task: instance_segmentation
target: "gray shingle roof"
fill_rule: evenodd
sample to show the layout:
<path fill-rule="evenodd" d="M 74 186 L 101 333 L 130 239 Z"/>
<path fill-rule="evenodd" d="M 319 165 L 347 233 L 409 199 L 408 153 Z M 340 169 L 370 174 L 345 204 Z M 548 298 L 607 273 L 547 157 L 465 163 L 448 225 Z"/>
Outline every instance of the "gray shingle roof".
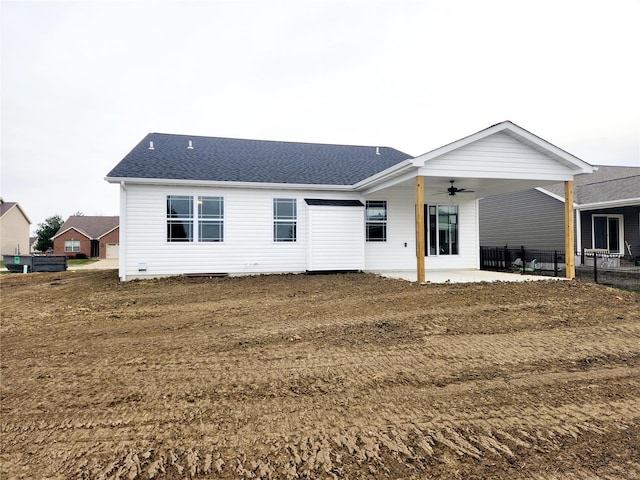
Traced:
<path fill-rule="evenodd" d="M 55 236 L 57 236 L 70 228 L 74 228 L 91 239 L 97 239 L 108 232 L 119 226 L 119 216 L 70 216 L 63 224 L 58 231 Z"/>
<path fill-rule="evenodd" d="M 355 146 L 238 139 L 150 133 L 114 168 L 108 173 L 107 178 L 176 179 L 183 180 L 335 185 L 351 185 L 412 157 L 407 154 L 388 147 Z"/>
<path fill-rule="evenodd" d="M 578 187 L 579 198 L 577 203 L 584 204 L 600 203 L 604 202 L 636 198 L 640 198 L 640 175 L 638 175 L 619 179 L 615 179 L 602 182 L 589 184 Z"/>
<path fill-rule="evenodd" d="M 8 202 L 0 201 L 0 216 L 2 216 L 6 213 L 18 203 L 14 202 Z"/>
<path fill-rule="evenodd" d="M 597 171 L 591 174 L 584 174 L 576 176 L 574 182 L 574 202 L 578 204 L 588 204 L 638 198 L 640 194 L 640 167 L 599 166 Z M 564 183 L 556 183 L 542 188 L 563 198 L 564 198 Z"/>

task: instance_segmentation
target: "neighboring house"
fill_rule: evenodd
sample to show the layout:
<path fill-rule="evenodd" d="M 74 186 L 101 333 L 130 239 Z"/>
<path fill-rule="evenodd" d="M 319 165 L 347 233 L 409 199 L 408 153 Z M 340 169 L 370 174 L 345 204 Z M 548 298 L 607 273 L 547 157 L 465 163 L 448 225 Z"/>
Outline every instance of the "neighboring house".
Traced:
<path fill-rule="evenodd" d="M 583 248 L 608 250 L 612 254 L 640 256 L 640 167 L 599 166 L 595 172 L 576 176 L 574 183 L 575 239 L 576 253 L 581 252 Z M 508 246 L 545 250 L 564 250 L 564 224 L 558 217 L 564 210 L 564 186 L 557 183 L 534 189 L 486 198 L 480 201 L 480 241 L 483 246 Z"/>
<path fill-rule="evenodd" d="M 479 269 L 478 198 L 536 187 L 554 182 L 572 182 L 575 175 L 592 171 L 594 167 L 514 124 L 506 121 L 414 158 L 393 148 L 373 146 L 354 146 L 265 141 L 150 133 L 105 177 L 108 182 L 120 185 L 120 279 L 194 273 L 225 273 L 234 275 L 289 272 L 353 270 L 377 272 L 414 271 L 421 282 L 431 269 Z"/>
<path fill-rule="evenodd" d="M 54 254 L 66 255 L 70 257 L 85 256 L 89 258 L 118 258 L 119 252 L 119 216 L 70 216 L 63 224 L 58 231 L 52 238 L 54 243 Z"/>
<path fill-rule="evenodd" d="M 0 254 L 14 254 L 30 255 L 29 243 L 30 227 L 31 222 L 23 210 L 17 202 L 6 202 L 0 198 Z"/>

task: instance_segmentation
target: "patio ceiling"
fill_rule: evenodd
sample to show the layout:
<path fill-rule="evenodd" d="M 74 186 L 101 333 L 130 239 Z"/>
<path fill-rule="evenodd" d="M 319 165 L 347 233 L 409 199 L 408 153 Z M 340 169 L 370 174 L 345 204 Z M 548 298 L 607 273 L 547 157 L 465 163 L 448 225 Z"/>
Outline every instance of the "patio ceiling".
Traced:
<path fill-rule="evenodd" d="M 540 187 L 554 183 L 547 180 L 526 180 L 497 178 L 457 177 L 444 176 L 438 177 L 424 176 L 424 184 L 425 200 L 427 204 L 429 199 L 435 197 L 466 200 L 485 198 L 490 196 L 526 190 L 533 188 Z M 415 187 L 415 177 L 413 177 L 397 183 L 393 186 L 413 191 Z M 466 192 L 459 192 L 454 196 L 450 196 L 447 190 L 451 185 L 450 180 L 454 180 L 454 186 L 458 188 L 464 188 Z M 379 189 L 372 189 L 372 191 L 364 193 L 372 193 Z"/>

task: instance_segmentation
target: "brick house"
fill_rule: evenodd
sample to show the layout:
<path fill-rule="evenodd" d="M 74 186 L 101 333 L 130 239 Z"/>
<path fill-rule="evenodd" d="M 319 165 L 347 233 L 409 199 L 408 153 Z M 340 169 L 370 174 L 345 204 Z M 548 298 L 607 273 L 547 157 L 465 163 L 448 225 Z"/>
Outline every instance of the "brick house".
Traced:
<path fill-rule="evenodd" d="M 70 216 L 64 223 L 53 238 L 54 246 L 54 254 L 66 255 L 70 257 L 86 256 L 88 258 L 119 258 L 119 216 Z"/>

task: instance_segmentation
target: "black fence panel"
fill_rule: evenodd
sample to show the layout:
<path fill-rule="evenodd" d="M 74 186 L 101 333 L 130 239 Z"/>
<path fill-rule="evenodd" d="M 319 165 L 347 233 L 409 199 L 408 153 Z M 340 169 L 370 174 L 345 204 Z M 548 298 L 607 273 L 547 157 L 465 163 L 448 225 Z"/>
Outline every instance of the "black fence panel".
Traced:
<path fill-rule="evenodd" d="M 636 258 L 627 258 L 618 254 L 613 254 L 600 250 L 583 249 L 581 253 L 581 265 L 576 267 L 576 278 L 585 281 L 589 281 L 618 288 L 621 288 L 640 292 L 640 261 Z"/>
<path fill-rule="evenodd" d="M 551 251 L 528 249 L 523 246 L 518 248 L 508 247 L 509 246 L 500 247 L 480 246 L 480 270 L 508 271 L 516 273 L 540 275 L 553 276 L 564 276 L 565 272 L 565 257 L 563 251 Z"/>
<path fill-rule="evenodd" d="M 480 246 L 480 266 L 481 270 L 503 271 L 524 274 L 562 277 L 566 276 L 565 251 L 551 251 L 528 249 L 523 246 L 519 248 Z M 611 254 L 605 251 L 583 249 L 578 255 L 575 274 L 577 279 L 640 292 L 640 258 L 626 258 L 617 254 Z"/>

